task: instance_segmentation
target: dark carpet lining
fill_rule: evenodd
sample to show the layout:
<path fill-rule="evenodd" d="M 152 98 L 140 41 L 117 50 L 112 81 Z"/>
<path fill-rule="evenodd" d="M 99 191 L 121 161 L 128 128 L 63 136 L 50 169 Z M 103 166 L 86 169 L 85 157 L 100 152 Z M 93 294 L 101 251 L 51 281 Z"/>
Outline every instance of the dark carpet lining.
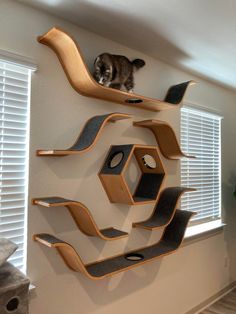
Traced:
<path fill-rule="evenodd" d="M 153 228 L 162 226 L 168 224 L 173 214 L 180 196 L 186 189 L 187 188 L 179 187 L 171 187 L 164 190 L 163 190 L 158 201 L 156 205 L 152 216 L 146 221 L 138 223 L 135 224 L 138 225 L 145 227 Z"/>

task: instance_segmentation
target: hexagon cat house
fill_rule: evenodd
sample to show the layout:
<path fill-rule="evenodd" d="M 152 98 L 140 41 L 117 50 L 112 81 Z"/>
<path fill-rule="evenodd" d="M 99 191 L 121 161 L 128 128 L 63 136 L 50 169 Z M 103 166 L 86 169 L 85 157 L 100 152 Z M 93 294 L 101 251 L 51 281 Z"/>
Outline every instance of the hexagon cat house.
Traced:
<path fill-rule="evenodd" d="M 108 196 L 109 200 L 113 203 L 121 203 L 134 205 L 139 204 L 143 204 L 156 201 L 161 185 L 162 185 L 165 174 L 164 168 L 155 146 L 148 146 L 142 145 L 130 144 L 128 145 L 118 145 L 112 146 L 108 154 L 100 172 L 99 177 Z M 134 156 L 141 171 L 141 175 L 136 187 L 135 192 L 132 194 L 125 178 L 125 173 L 131 160 L 132 156 Z"/>

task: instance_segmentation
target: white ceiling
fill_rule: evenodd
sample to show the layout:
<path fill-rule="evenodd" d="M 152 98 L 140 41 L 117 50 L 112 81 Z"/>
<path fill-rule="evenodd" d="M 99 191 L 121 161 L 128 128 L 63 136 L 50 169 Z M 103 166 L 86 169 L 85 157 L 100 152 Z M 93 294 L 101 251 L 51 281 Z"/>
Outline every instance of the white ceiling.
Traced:
<path fill-rule="evenodd" d="M 236 89 L 236 0 L 230 0 L 110 0 L 17 0 L 41 9 L 75 23 L 85 28 L 111 39 L 177 66 L 207 77 L 230 87 Z"/>

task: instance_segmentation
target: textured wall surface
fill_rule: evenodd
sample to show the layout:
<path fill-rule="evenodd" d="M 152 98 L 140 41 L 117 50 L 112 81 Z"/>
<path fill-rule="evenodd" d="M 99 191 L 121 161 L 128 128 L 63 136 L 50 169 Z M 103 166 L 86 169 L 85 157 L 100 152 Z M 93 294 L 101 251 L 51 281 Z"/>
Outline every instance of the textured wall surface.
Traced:
<path fill-rule="evenodd" d="M 17 245 L 14 243 L 8 240 L 9 239 L 0 238 L 0 268 L 8 259 L 15 251 L 17 249 Z"/>
<path fill-rule="evenodd" d="M 38 65 L 38 71 L 33 74 L 31 108 L 29 198 L 48 196 L 60 196 L 81 201 L 90 209 L 99 227 L 104 228 L 112 225 L 130 233 L 130 238 L 108 243 L 99 239 L 87 237 L 80 232 L 65 208 L 50 209 L 29 205 L 28 222 L 28 275 L 37 287 L 30 304 L 30 313 L 35 314 L 95 313 L 100 314 L 135 313 L 140 314 L 148 310 L 148 314 L 182 314 L 218 291 L 236 278 L 235 251 L 233 244 L 235 214 L 235 201 L 231 193 L 236 178 L 235 169 L 236 151 L 232 149 L 236 138 L 235 117 L 235 93 L 169 66 L 166 64 L 49 15 L 22 5 L 10 0 L 0 0 L 0 48 L 33 58 Z M 222 136 L 223 190 L 223 208 L 225 219 L 228 224 L 225 232 L 183 247 L 177 253 L 106 280 L 93 282 L 78 273 L 74 273 L 67 269 L 57 253 L 32 241 L 32 234 L 40 232 L 52 233 L 71 243 L 78 251 L 85 262 L 91 261 L 156 242 L 162 231 L 132 230 L 132 223 L 147 218 L 153 209 L 151 205 L 134 206 L 110 204 L 97 175 L 111 144 L 117 145 L 135 143 L 155 145 L 155 140 L 152 134 L 147 130 L 132 127 L 129 120 L 119 122 L 106 126 L 96 146 L 88 153 L 78 156 L 70 156 L 61 158 L 35 157 L 35 150 L 68 147 L 73 143 L 87 120 L 92 116 L 115 111 L 134 114 L 134 120 L 143 119 L 163 119 L 170 123 L 179 135 L 179 110 L 155 113 L 91 99 L 79 95 L 71 87 L 54 53 L 47 47 L 37 43 L 36 38 L 56 24 L 74 36 L 79 42 L 87 63 L 91 66 L 95 56 L 104 51 L 126 55 L 131 58 L 145 58 L 146 66 L 136 74 L 136 91 L 145 95 L 162 98 L 169 86 L 191 79 L 197 80 L 199 84 L 189 90 L 186 100 L 215 110 L 224 116 Z M 166 186 L 179 185 L 179 162 L 162 159 L 168 174 L 165 182 Z M 137 175 L 135 167 L 131 167 L 129 175 L 131 183 Z"/>
<path fill-rule="evenodd" d="M 29 296 L 28 291 L 30 282 L 28 278 L 17 269 L 9 263 L 6 263 L 0 267 L 0 313 L 3 314 L 15 313 L 16 314 L 28 314 L 28 306 Z"/>

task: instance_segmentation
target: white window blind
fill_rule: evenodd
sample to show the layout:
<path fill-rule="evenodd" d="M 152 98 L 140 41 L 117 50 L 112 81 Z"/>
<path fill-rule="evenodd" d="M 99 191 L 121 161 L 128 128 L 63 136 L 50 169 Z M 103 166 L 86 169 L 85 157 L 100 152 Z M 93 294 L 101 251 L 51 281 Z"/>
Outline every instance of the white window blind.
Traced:
<path fill-rule="evenodd" d="M 181 204 L 181 208 L 185 210 L 192 210 L 198 213 L 193 218 L 194 223 L 200 223 L 217 219 L 219 219 L 221 215 L 221 117 L 217 115 L 201 110 L 195 109 L 188 107 L 183 107 L 181 110 L 181 146 L 184 152 L 196 156 L 196 159 L 185 159 L 181 160 L 181 186 L 196 188 L 196 192 L 187 193 L 182 197 Z"/>
<path fill-rule="evenodd" d="M 29 108 L 29 102 L 31 75 L 31 70 L 25 67 L 6 62 L 0 60 L 0 153 L 0 237 L 8 238 L 19 246 L 17 252 L 11 257 L 10 262 L 24 271 L 26 251 L 26 216 L 28 183 L 28 150 Z"/>

